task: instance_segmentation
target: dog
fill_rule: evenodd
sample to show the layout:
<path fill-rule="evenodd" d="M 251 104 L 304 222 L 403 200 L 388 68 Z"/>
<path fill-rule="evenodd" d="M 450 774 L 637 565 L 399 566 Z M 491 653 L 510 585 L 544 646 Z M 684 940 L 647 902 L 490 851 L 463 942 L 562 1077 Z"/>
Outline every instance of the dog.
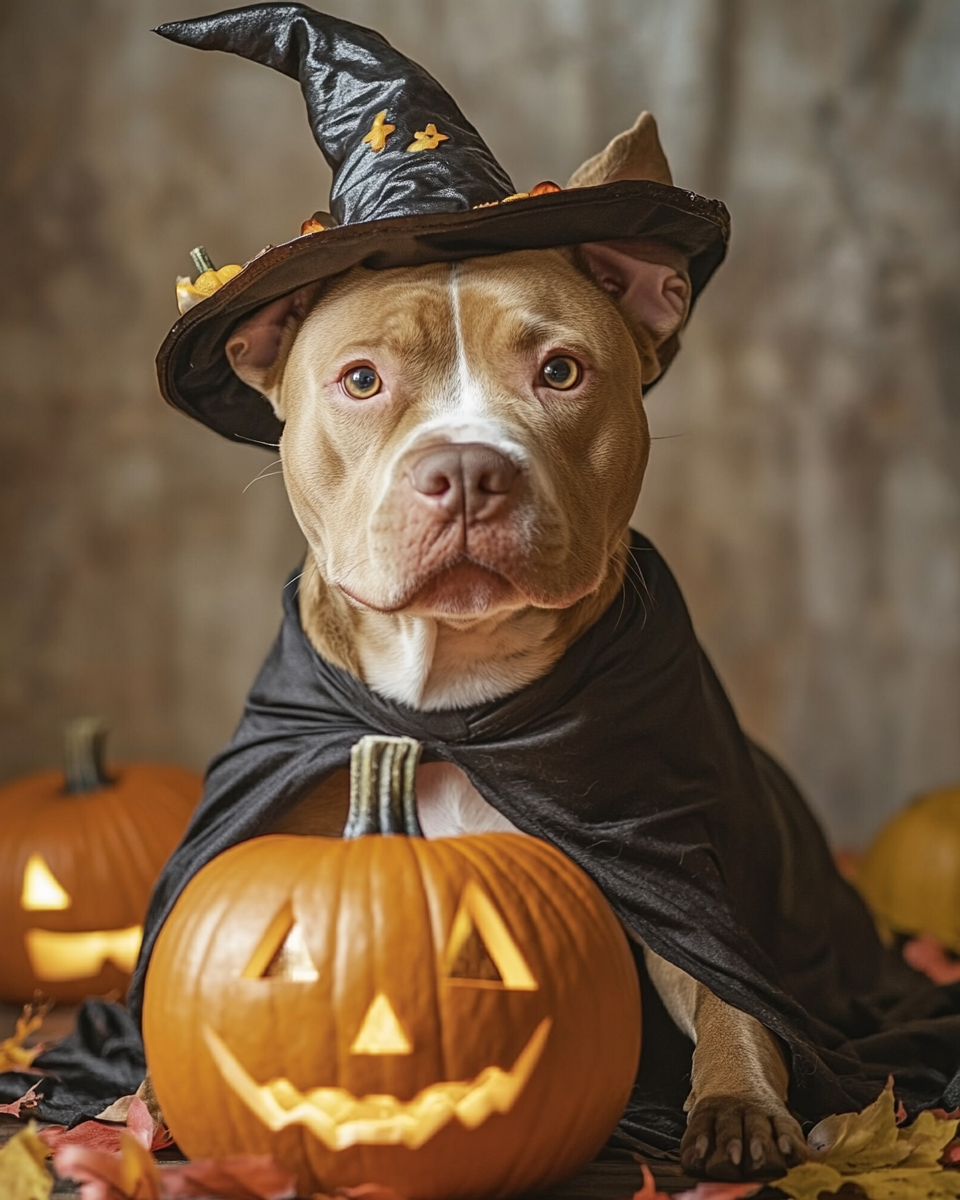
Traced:
<path fill-rule="evenodd" d="M 691 288 L 685 257 L 666 243 L 634 241 L 539 250 L 383 271 L 358 268 L 275 301 L 238 326 L 225 346 L 233 372 L 268 399 L 285 427 L 280 449 L 288 496 L 309 548 L 299 593 L 301 622 L 316 651 L 384 696 L 422 710 L 479 704 L 508 695 L 543 675 L 612 602 L 624 579 L 627 529 L 642 483 L 650 442 L 641 396 L 671 360 L 689 311 Z M 681 1163 L 689 1173 L 728 1178 L 775 1176 L 806 1157 L 805 1137 L 787 1106 L 788 1068 L 778 1039 L 754 1018 L 719 1000 L 709 989 L 644 947 L 647 970 L 675 1024 L 695 1043 Z M 420 820 L 427 837 L 515 829 L 451 764 L 426 763 L 417 773 Z M 646 115 L 576 172 L 568 187 L 636 179 L 671 179 L 652 118 Z M 338 835 L 347 812 L 348 774 L 341 770 L 270 831 Z"/>

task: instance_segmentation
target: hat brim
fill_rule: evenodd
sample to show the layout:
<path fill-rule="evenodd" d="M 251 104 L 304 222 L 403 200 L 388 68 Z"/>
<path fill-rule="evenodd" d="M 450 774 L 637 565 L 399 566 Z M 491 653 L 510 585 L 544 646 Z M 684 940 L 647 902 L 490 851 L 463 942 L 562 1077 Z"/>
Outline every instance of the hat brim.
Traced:
<path fill-rule="evenodd" d="M 349 224 L 303 236 L 264 252 L 218 291 L 189 310 L 171 329 L 157 355 L 159 387 L 167 402 L 231 440 L 275 446 L 284 428 L 267 400 L 233 374 L 223 350 L 230 333 L 240 321 L 268 303 L 303 286 L 341 273 L 357 265 L 379 270 L 591 242 L 649 238 L 665 242 L 687 253 L 694 301 L 725 256 L 729 235 L 729 216 L 723 204 L 688 191 L 648 181 L 629 181 L 565 190 L 472 210 Z"/>

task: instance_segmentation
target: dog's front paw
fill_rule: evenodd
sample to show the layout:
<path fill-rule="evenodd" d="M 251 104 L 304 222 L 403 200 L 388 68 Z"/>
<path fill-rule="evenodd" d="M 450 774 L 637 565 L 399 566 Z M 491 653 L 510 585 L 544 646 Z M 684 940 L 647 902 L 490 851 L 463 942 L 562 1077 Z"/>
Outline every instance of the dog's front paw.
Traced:
<path fill-rule="evenodd" d="M 782 1104 L 732 1095 L 707 1097 L 695 1103 L 689 1116 L 687 1129 L 681 1144 L 681 1165 L 688 1174 L 726 1180 L 774 1178 L 807 1158 L 806 1142 L 799 1125 Z"/>

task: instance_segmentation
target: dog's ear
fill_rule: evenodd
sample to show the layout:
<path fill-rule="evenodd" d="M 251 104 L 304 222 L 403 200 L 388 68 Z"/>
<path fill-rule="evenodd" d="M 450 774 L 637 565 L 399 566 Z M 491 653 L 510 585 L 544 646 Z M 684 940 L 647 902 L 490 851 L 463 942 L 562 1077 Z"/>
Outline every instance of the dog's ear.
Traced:
<path fill-rule="evenodd" d="M 230 335 L 225 345 L 225 353 L 231 367 L 240 379 L 269 399 L 280 420 L 284 419 L 279 399 L 279 388 L 288 354 L 298 331 L 317 294 L 317 285 L 310 285 L 272 302 L 239 324 Z"/>
<path fill-rule="evenodd" d="M 647 239 L 628 242 L 592 243 L 581 246 L 581 266 L 617 302 L 636 341 L 643 366 L 643 384 L 650 384 L 664 371 L 679 349 L 679 333 L 688 315 L 692 293 L 686 258 L 676 248 Z M 567 187 L 595 186 L 622 180 L 647 180 L 672 186 L 671 172 L 659 140 L 655 119 L 649 112 L 642 113 L 632 127 L 615 137 L 604 150 L 586 161 L 572 176 Z"/>
<path fill-rule="evenodd" d="M 583 163 L 573 174 L 567 184 L 568 188 L 593 186 L 624 180 L 645 180 L 672 185 L 672 177 L 667 160 L 660 144 L 655 119 L 651 113 L 644 111 L 639 116 L 633 126 L 615 137 L 606 148 Z"/>

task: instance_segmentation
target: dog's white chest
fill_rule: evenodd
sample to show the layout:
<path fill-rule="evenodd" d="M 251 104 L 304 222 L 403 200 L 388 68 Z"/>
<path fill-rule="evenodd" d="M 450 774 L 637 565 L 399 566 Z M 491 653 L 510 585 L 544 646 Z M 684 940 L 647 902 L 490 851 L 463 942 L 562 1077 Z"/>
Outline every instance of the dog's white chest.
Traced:
<path fill-rule="evenodd" d="M 447 763 L 428 763 L 419 765 L 417 772 L 417 801 L 419 820 L 425 836 L 429 838 L 460 836 L 466 834 L 496 832 L 520 832 L 511 822 L 485 800 L 473 786 L 460 768 Z"/>

